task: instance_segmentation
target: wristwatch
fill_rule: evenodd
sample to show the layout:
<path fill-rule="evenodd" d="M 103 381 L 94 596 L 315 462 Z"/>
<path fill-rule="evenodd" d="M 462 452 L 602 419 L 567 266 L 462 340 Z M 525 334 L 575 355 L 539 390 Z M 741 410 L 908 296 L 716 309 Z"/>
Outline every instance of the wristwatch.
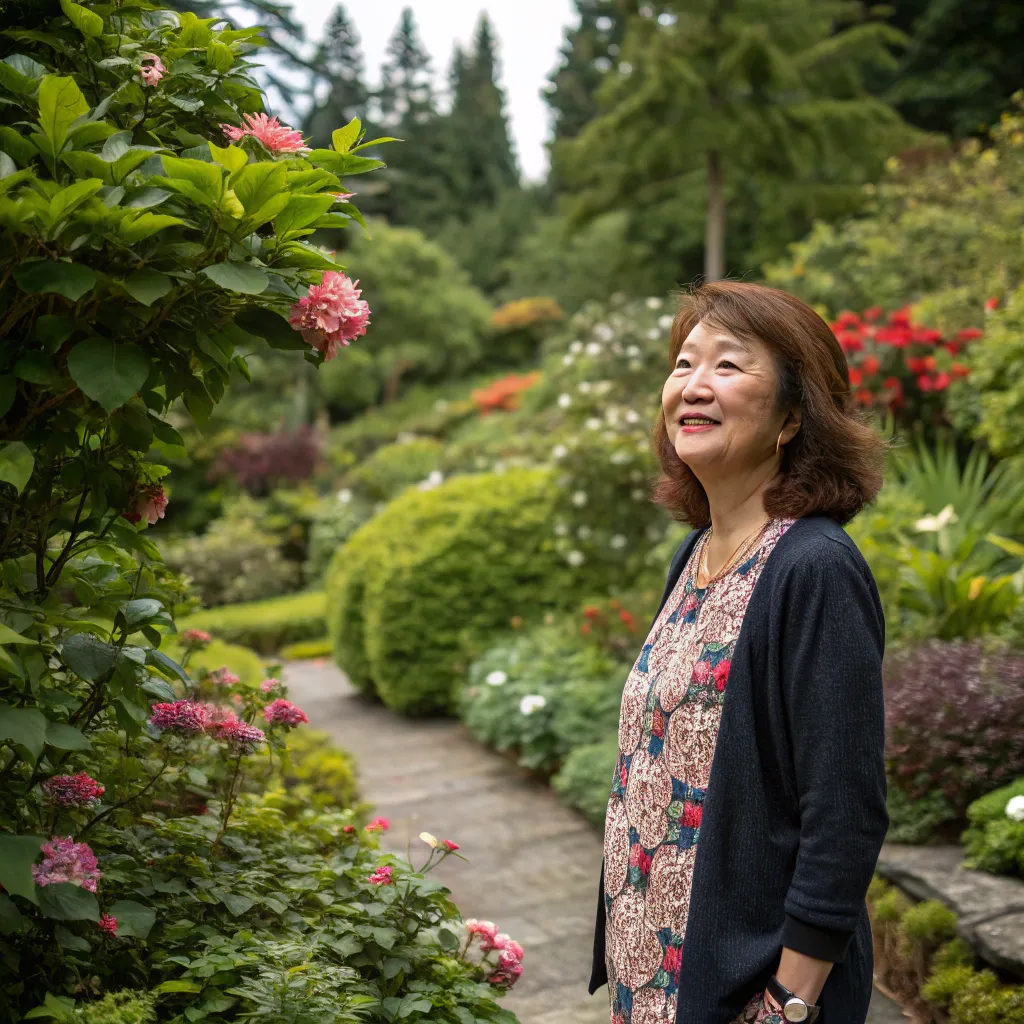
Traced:
<path fill-rule="evenodd" d="M 781 984 L 773 974 L 767 984 L 767 991 L 776 1002 L 781 1009 L 783 1018 L 787 1022 L 804 1022 L 811 1024 L 816 1020 L 819 1012 L 819 1007 L 811 1005 Z"/>

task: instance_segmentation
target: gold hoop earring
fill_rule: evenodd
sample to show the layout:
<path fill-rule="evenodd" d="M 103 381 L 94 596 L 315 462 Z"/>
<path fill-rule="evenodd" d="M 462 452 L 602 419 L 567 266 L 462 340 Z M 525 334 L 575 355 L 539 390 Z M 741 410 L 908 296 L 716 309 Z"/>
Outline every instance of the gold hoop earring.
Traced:
<path fill-rule="evenodd" d="M 783 427 L 779 435 L 777 442 L 776 450 L 776 454 L 778 454 L 780 450 L 782 437 L 785 428 Z"/>

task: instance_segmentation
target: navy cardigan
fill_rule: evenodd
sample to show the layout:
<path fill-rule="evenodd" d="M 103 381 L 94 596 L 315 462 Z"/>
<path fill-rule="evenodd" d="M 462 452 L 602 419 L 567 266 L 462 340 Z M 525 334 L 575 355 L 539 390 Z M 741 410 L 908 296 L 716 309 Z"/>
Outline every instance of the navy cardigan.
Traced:
<path fill-rule="evenodd" d="M 865 560 L 842 528 L 829 517 L 815 516 L 798 520 L 777 542 L 755 585 L 734 651 L 697 848 L 678 999 L 677 1024 L 730 1024 L 775 971 L 782 946 L 834 963 L 821 996 L 821 1024 L 864 1024 L 871 995 L 873 955 L 865 896 L 887 828 L 882 675 L 884 621 L 875 583 Z M 602 872 L 590 993 L 608 981 L 605 962 L 605 900 Z M 667 601 L 702 530 L 686 537 L 673 559 L 661 606 Z"/>

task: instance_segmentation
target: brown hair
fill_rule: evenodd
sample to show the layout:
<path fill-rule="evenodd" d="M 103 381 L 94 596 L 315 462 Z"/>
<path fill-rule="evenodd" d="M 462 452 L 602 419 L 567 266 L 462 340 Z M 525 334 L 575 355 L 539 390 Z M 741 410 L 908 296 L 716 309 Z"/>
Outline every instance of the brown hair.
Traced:
<path fill-rule="evenodd" d="M 698 321 L 746 340 L 759 339 L 773 351 L 780 381 L 777 403 L 779 410 L 800 407 L 803 416 L 799 432 L 784 446 L 780 474 L 764 494 L 765 511 L 772 517 L 793 518 L 824 513 L 844 525 L 881 490 L 886 443 L 854 412 L 846 357 L 827 323 L 807 304 L 781 290 L 729 280 L 703 284 L 683 296 L 671 332 L 669 367 L 674 366 L 682 344 Z M 663 411 L 654 430 L 652 441 L 663 472 L 654 489 L 654 499 L 678 519 L 698 528 L 711 522 L 706 492 L 688 466 L 680 460 L 668 436 Z"/>

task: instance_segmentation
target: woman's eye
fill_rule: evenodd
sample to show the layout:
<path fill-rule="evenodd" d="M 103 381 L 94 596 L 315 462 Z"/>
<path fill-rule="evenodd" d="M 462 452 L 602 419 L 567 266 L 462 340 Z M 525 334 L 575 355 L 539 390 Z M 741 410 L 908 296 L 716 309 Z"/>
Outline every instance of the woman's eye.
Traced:
<path fill-rule="evenodd" d="M 718 363 L 719 368 L 734 369 L 739 369 L 733 362 L 727 360 L 723 360 Z"/>

